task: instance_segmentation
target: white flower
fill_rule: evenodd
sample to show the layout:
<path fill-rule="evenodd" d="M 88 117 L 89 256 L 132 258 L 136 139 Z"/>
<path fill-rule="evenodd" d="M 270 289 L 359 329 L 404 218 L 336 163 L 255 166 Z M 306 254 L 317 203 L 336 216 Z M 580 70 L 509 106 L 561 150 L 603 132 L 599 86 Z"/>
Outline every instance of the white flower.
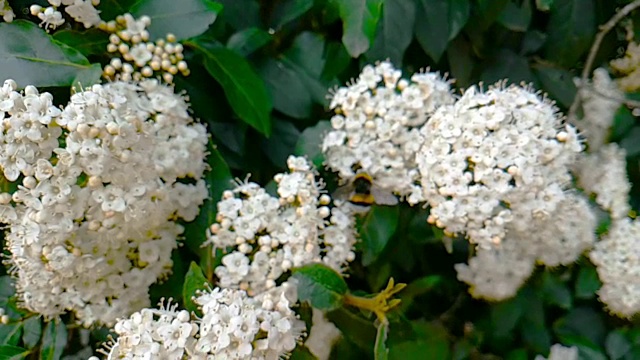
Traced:
<path fill-rule="evenodd" d="M 566 347 L 560 344 L 555 344 L 550 348 L 550 353 L 548 359 L 540 355 L 536 356 L 535 360 L 579 360 L 579 355 L 578 348 L 574 346 L 570 347 Z"/>
<path fill-rule="evenodd" d="M 69 5 L 65 7 L 65 12 L 71 16 L 76 21 L 83 24 L 85 28 L 88 28 L 96 26 L 100 23 L 99 11 L 95 9 L 94 5 L 93 5 L 91 0 L 74 0 L 73 4 Z"/>

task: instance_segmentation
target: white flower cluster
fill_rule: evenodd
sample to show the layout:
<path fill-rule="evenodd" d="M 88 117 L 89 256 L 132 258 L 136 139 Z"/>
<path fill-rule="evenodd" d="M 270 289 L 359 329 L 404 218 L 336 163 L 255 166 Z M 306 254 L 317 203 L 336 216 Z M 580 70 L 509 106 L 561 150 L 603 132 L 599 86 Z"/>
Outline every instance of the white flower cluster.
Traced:
<path fill-rule="evenodd" d="M 590 253 L 590 259 L 596 265 L 599 277 L 603 284 L 598 291 L 599 299 L 608 306 L 608 310 L 615 314 L 624 317 L 630 317 L 640 311 L 640 265 L 640 256 L 638 252 L 640 245 L 640 221 L 627 218 L 612 222 L 608 232 Z"/>
<path fill-rule="evenodd" d="M 2 16 L 3 20 L 8 23 L 12 22 L 15 17 L 15 14 L 12 9 L 8 1 L 9 0 L 0 0 L 0 16 Z"/>
<path fill-rule="evenodd" d="M 576 194 L 567 194 L 566 198 L 558 205 L 556 210 L 546 221 L 533 220 L 534 231 L 521 232 L 514 230 L 507 231 L 507 236 L 500 244 L 487 248 L 480 247 L 476 248 L 476 255 L 469 260 L 469 264 L 456 264 L 455 268 L 458 273 L 458 279 L 465 282 L 471 286 L 470 292 L 474 297 L 500 301 L 512 297 L 529 277 L 537 263 L 552 267 L 572 264 L 586 250 L 592 247 L 595 241 L 595 235 L 596 219 L 586 199 Z"/>
<path fill-rule="evenodd" d="M 8 260 L 20 299 L 26 308 L 49 318 L 71 310 L 86 327 L 95 323 L 111 324 L 119 317 L 148 305 L 148 287 L 171 271 L 171 252 L 177 245 L 177 237 L 184 231 L 175 219 L 193 220 L 207 193 L 205 182 L 201 178 L 206 166 L 204 161 L 207 139 L 206 129 L 188 115 L 188 105 L 172 89 L 152 79 L 139 83 L 117 82 L 93 87 L 73 95 L 68 105 L 62 111 L 51 104 L 52 98 L 48 93 L 39 94 L 35 87 L 27 87 L 23 94 L 17 92 L 15 82 L 7 81 L 0 92 L 0 110 L 3 114 L 0 164 L 7 180 L 22 180 L 16 192 L 0 196 L 1 220 L 9 225 L 6 240 L 11 256 Z M 177 179 L 189 179 L 190 183 L 178 182 Z"/>
<path fill-rule="evenodd" d="M 332 130 L 323 137 L 322 150 L 325 156 L 325 165 L 338 173 L 342 182 L 349 183 L 359 171 L 369 174 L 377 186 L 406 198 L 409 203 L 414 204 L 424 201 L 418 181 L 419 176 L 415 162 L 415 155 L 424 140 L 417 128 L 425 123 L 439 106 L 451 104 L 454 100 L 449 83 L 434 72 L 417 73 L 411 76 L 411 82 L 401 78 L 401 71 L 397 70 L 388 62 L 382 62 L 374 66 L 366 65 L 359 77 L 351 86 L 339 88 L 334 95 L 330 107 L 337 112 L 331 119 Z"/>
<path fill-rule="evenodd" d="M 624 99 L 624 94 L 610 77 L 606 69 L 602 68 L 597 68 L 593 73 L 592 84 L 579 87 L 579 94 L 582 107 L 583 117 L 579 120 L 571 119 L 573 123 L 581 132 L 585 136 L 591 152 L 596 152 L 606 141 L 617 110 L 622 104 L 620 99 Z M 580 85 L 580 81 L 576 79 L 576 85 Z"/>
<path fill-rule="evenodd" d="M 101 21 L 98 10 L 94 7 L 100 5 L 100 0 L 47 0 L 51 6 L 44 8 L 38 4 L 31 5 L 30 10 L 31 15 L 36 16 L 41 20 L 41 26 L 48 30 L 53 30 L 65 23 L 62 13 L 57 9 L 61 6 L 64 6 L 64 11 L 77 22 L 82 23 L 86 29 L 99 25 Z"/>
<path fill-rule="evenodd" d="M 583 149 L 574 127 L 564 124 L 552 103 L 526 87 L 497 85 L 483 92 L 471 87 L 452 105 L 441 106 L 420 131 L 425 142 L 416 156 L 420 172 L 423 195 L 431 207 L 429 222 L 452 234 L 465 234 L 470 242 L 486 248 L 498 244 L 505 238 L 507 227 L 523 232 L 531 228 L 534 219 L 547 219 L 567 197 L 565 190 L 571 182 L 569 167 Z"/>
<path fill-rule="evenodd" d="M 312 310 L 312 326 L 306 339 L 304 345 L 318 360 L 328 360 L 330 357 L 333 345 L 339 340 L 342 335 L 341 331 L 330 321 L 326 319 L 324 312 L 314 308 Z"/>
<path fill-rule="evenodd" d="M 133 314 L 130 318 L 118 321 L 114 330 L 118 335 L 117 341 L 109 346 L 108 358 L 133 360 L 138 359 L 193 359 L 235 359 L 278 360 L 294 349 L 304 331 L 304 322 L 300 321 L 290 307 L 293 301 L 289 296 L 295 297 L 295 286 L 284 286 L 256 298 L 248 297 L 244 290 L 216 289 L 199 293 L 194 300 L 201 308 L 203 314 L 202 318 L 193 320 L 186 310 L 178 310 L 176 305 L 164 307 L 161 303 L 159 309 L 144 309 Z"/>
<path fill-rule="evenodd" d="M 579 355 L 578 348 L 574 346 L 570 347 L 566 347 L 560 344 L 554 344 L 550 349 L 550 353 L 548 358 L 546 358 L 541 355 L 536 356 L 535 360 L 579 360 Z"/>
<path fill-rule="evenodd" d="M 577 175 L 578 184 L 585 192 L 597 195 L 594 201 L 604 209 L 610 212 L 611 218 L 615 220 L 619 219 L 626 218 L 631 208 L 629 204 L 629 193 L 631 186 L 627 178 L 626 163 L 626 152 L 615 143 L 611 143 L 603 146 L 596 152 L 583 155 L 575 167 L 575 171 Z"/>
<path fill-rule="evenodd" d="M 287 161 L 290 172 L 275 175 L 278 196 L 272 196 L 257 184 L 248 182 L 241 183 L 232 191 L 226 191 L 218 204 L 217 222 L 210 227 L 211 234 L 206 244 L 212 244 L 214 249 L 222 249 L 231 251 L 222 258 L 222 265 L 214 269 L 221 287 L 245 290 L 253 296 L 275 287 L 277 279 L 292 268 L 315 262 L 321 262 L 338 271 L 348 262 L 355 258 L 353 247 L 356 240 L 353 219 L 347 207 L 338 206 L 330 207 L 331 197 L 322 193 L 322 185 L 316 181 L 316 172 L 305 158 L 290 156 Z"/>
<path fill-rule="evenodd" d="M 112 79 L 127 81 L 153 77 L 160 74 L 166 83 L 172 83 L 174 75 L 179 73 L 185 76 L 189 75 L 190 71 L 183 55 L 183 44 L 177 43 L 174 35 L 168 34 L 165 39 L 161 39 L 154 42 L 149 42 L 149 34 L 146 29 L 152 21 L 148 16 L 144 16 L 137 20 L 129 13 L 117 17 L 115 21 L 100 23 L 100 28 L 111 33 L 109 38 L 110 42 L 107 47 L 108 53 L 117 53 L 121 55 L 111 59 L 110 64 L 106 65 L 103 71 L 103 76 L 108 79 Z"/>

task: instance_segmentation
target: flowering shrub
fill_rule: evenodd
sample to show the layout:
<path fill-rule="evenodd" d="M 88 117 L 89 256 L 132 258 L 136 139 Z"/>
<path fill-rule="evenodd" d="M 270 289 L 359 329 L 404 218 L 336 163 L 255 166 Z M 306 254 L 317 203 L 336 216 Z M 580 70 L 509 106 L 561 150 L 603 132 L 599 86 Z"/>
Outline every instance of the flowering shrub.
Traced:
<path fill-rule="evenodd" d="M 640 353 L 640 330 L 633 318 L 640 312 L 639 230 L 637 222 L 639 164 L 638 42 L 634 23 L 640 2 L 549 1 L 277 0 L 185 0 L 181 1 L 63 0 L 34 1 L 0 0 L 0 213 L 5 267 L 0 275 L 0 354 L 6 358 L 89 359 L 400 359 L 636 359 Z"/>

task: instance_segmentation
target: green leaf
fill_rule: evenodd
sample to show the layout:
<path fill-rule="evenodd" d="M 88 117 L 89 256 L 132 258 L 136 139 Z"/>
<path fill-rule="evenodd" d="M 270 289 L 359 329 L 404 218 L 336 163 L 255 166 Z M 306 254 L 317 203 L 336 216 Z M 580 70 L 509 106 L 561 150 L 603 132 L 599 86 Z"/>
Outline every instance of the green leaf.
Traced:
<path fill-rule="evenodd" d="M 569 339 L 577 337 L 582 337 L 594 344 L 601 344 L 605 338 L 606 332 L 603 315 L 591 308 L 583 307 L 573 308 L 565 317 L 559 319 L 553 324 L 553 328 L 556 335 L 560 340 Z"/>
<path fill-rule="evenodd" d="M 31 351 L 24 348 L 10 345 L 4 345 L 0 347 L 0 360 L 11 360 L 26 359 L 31 352 Z"/>
<path fill-rule="evenodd" d="M 590 263 L 586 263 L 580 268 L 575 285 L 575 297 L 582 299 L 590 299 L 595 297 L 596 291 L 600 288 L 602 284 L 599 278 L 595 267 Z"/>
<path fill-rule="evenodd" d="M 474 12 L 470 19 L 470 28 L 465 30 L 466 33 L 481 33 L 488 29 L 497 19 L 509 2 L 511 0 L 477 0 L 474 8 Z"/>
<path fill-rule="evenodd" d="M 533 83 L 535 87 L 539 88 L 537 81 L 529 66 L 529 62 L 527 58 L 519 55 L 508 49 L 501 49 L 496 52 L 494 57 L 487 65 L 481 76 L 481 80 L 487 84 L 491 84 L 503 79 L 508 79 L 509 83 L 513 83 L 517 84 L 521 82 Z"/>
<path fill-rule="evenodd" d="M 118 15 L 122 15 L 126 13 L 130 13 L 130 8 L 141 0 L 101 0 L 98 8 L 100 11 L 100 18 L 105 21 L 115 20 Z"/>
<path fill-rule="evenodd" d="M 4 39 L 0 43 L 0 79 L 14 79 L 20 87 L 31 85 L 39 87 L 70 86 L 78 74 L 92 68 L 91 64 L 79 51 L 72 48 L 55 40 L 48 34 L 32 22 L 17 20 L 11 23 L 0 23 L 0 39 Z"/>
<path fill-rule="evenodd" d="M 296 145 L 293 153 L 296 155 L 305 155 L 317 168 L 321 168 L 324 161 L 324 156 L 322 152 L 321 145 L 323 140 L 323 136 L 332 129 L 331 125 L 329 121 L 320 121 L 314 126 L 306 128 L 301 134 Z"/>
<path fill-rule="evenodd" d="M 542 276 L 542 293 L 545 300 L 550 304 L 554 304 L 564 309 L 570 309 L 572 305 L 572 297 L 570 292 L 566 285 L 562 282 L 555 276 L 548 272 L 544 272 Z"/>
<path fill-rule="evenodd" d="M 85 56 L 105 53 L 107 45 L 109 44 L 109 34 L 106 32 L 95 28 L 84 31 L 80 31 L 65 29 L 57 31 L 52 35 L 54 39 L 75 49 Z"/>
<path fill-rule="evenodd" d="M 42 325 L 41 318 L 33 316 L 24 321 L 24 326 L 23 331 L 22 340 L 25 346 L 29 348 L 34 348 L 39 341 L 42 334 Z"/>
<path fill-rule="evenodd" d="M 286 66 L 280 61 L 269 58 L 259 66 L 259 70 L 260 74 L 264 80 L 267 88 L 273 99 L 273 107 L 277 110 L 293 118 L 308 118 L 311 114 L 311 109 L 313 102 L 311 95 L 308 88 L 295 71 Z"/>
<path fill-rule="evenodd" d="M 342 41 L 345 47 L 351 56 L 355 58 L 367 51 L 373 42 L 378 22 L 380 20 L 383 0 L 337 0 L 340 16 L 343 22 L 343 32 Z"/>
<path fill-rule="evenodd" d="M 640 141 L 637 140 L 640 139 L 640 126 L 634 126 L 631 130 L 627 132 L 624 139 L 619 142 L 619 146 L 625 150 L 627 157 L 633 157 L 640 154 Z"/>
<path fill-rule="evenodd" d="M 467 0 L 421 0 L 419 3 L 417 20 L 415 24 L 415 34 L 418 41 L 426 53 L 437 63 L 446 49 L 449 41 L 456 37 L 459 32 L 465 25 L 469 19 L 470 11 L 470 2 Z"/>
<path fill-rule="evenodd" d="M 287 159 L 293 152 L 300 136 L 300 132 L 291 122 L 279 120 L 273 120 L 273 133 L 271 137 L 263 141 L 261 145 L 262 150 L 273 164 L 281 168 L 285 168 Z"/>
<path fill-rule="evenodd" d="M 615 360 L 619 359 L 623 357 L 631 350 L 632 346 L 628 339 L 624 335 L 620 330 L 612 330 L 607 336 L 605 340 L 605 348 L 607 354 L 611 360 Z"/>
<path fill-rule="evenodd" d="M 456 81 L 457 85 L 463 88 L 467 87 L 471 85 L 471 76 L 475 66 L 475 62 L 473 56 L 471 44 L 464 36 L 460 36 L 453 39 L 447 49 L 447 58 L 452 76 Z"/>
<path fill-rule="evenodd" d="M 272 40 L 272 36 L 264 30 L 258 28 L 252 27 L 240 31 L 232 35 L 227 42 L 226 47 L 245 57 L 251 54 L 265 45 Z"/>
<path fill-rule="evenodd" d="M 388 0 L 384 3 L 382 19 L 379 23 L 376 37 L 372 46 L 366 54 L 367 58 L 370 62 L 388 59 L 393 63 L 399 66 L 402 62 L 403 56 L 413 37 L 413 30 L 416 14 L 416 4 L 414 0 Z"/>
<path fill-rule="evenodd" d="M 325 63 L 325 67 L 322 74 L 322 79 L 333 79 L 339 75 L 345 70 L 352 60 L 350 56 L 342 43 L 334 42 L 328 42 L 325 49 L 325 53 L 323 57 L 332 60 Z"/>
<path fill-rule="evenodd" d="M 630 129 L 635 125 L 636 120 L 630 109 L 625 106 L 620 106 L 615 114 L 613 124 L 610 131 L 610 141 L 615 141 L 617 142 L 623 138 L 628 134 Z"/>
<path fill-rule="evenodd" d="M 362 262 L 365 267 L 372 264 L 382 252 L 390 239 L 391 239 L 397 228 L 399 219 L 399 207 L 395 206 L 372 206 L 360 225 L 360 231 L 363 248 L 363 253 Z"/>
<path fill-rule="evenodd" d="M 389 360 L 432 360 L 451 359 L 451 353 L 449 349 L 448 333 L 444 327 L 435 323 L 431 323 L 423 321 L 412 322 L 412 326 L 417 334 L 417 339 L 413 340 L 396 342 L 389 344 Z M 391 329 L 394 330 L 393 323 Z"/>
<path fill-rule="evenodd" d="M 85 70 L 78 73 L 74 79 L 72 84 L 72 88 L 74 88 L 78 91 L 91 87 L 92 85 L 101 83 L 102 71 L 100 64 L 91 64 L 91 67 Z"/>
<path fill-rule="evenodd" d="M 491 319 L 492 333 L 497 337 L 504 337 L 514 330 L 522 317 L 524 311 L 525 311 L 523 302 L 520 296 L 494 304 L 491 307 L 490 315 Z"/>
<path fill-rule="evenodd" d="M 520 5 L 519 5 L 514 2 L 508 2 L 499 17 L 498 22 L 505 27 L 510 30 L 518 32 L 523 32 L 527 31 L 530 25 L 532 17 L 532 11 L 530 1 L 522 1 Z"/>
<path fill-rule="evenodd" d="M 205 57 L 205 68 L 221 85 L 230 104 L 236 114 L 245 122 L 263 134 L 269 136 L 271 132 L 270 114 L 272 106 L 264 83 L 245 59 L 231 50 L 219 46 L 207 38 L 199 37 L 188 41 L 188 44 L 200 51 Z"/>
<path fill-rule="evenodd" d="M 19 322 L 18 323 L 6 324 L 0 324 L 0 344 L 7 345 L 18 345 L 23 332 L 23 324 Z"/>
<path fill-rule="evenodd" d="M 272 18 L 271 27 L 279 29 L 286 24 L 300 17 L 312 8 L 314 4 L 314 0 L 285 0 L 283 1 L 279 1 L 273 11 L 271 18 Z"/>
<path fill-rule="evenodd" d="M 224 8 L 223 14 L 224 16 L 224 20 L 237 30 L 253 27 L 260 27 L 262 24 L 260 18 L 260 4 L 255 0 L 218 0 L 218 2 L 222 4 Z"/>
<path fill-rule="evenodd" d="M 40 360 L 56 360 L 60 358 L 67 342 L 67 332 L 66 325 L 61 321 L 56 320 L 48 322 L 44 330 L 40 355 Z"/>
<path fill-rule="evenodd" d="M 208 282 L 203 273 L 201 268 L 194 262 L 191 262 L 189 269 L 185 277 L 184 282 L 182 293 L 183 299 L 183 303 L 186 309 L 193 312 L 197 311 L 198 307 L 193 301 L 192 297 L 196 295 L 196 290 L 201 290 L 206 289 Z"/>
<path fill-rule="evenodd" d="M 151 23 L 147 30 L 149 31 L 151 39 L 163 38 L 169 33 L 174 34 L 178 40 L 187 39 L 202 34 L 214 21 L 222 9 L 222 5 L 217 2 L 209 0 L 181 0 L 178 7 L 174 0 L 140 0 L 129 10 L 134 17 L 140 17 L 144 15 L 151 17 Z"/>
<path fill-rule="evenodd" d="M 290 360 L 317 360 L 317 358 L 311 353 L 307 347 L 302 345 L 299 345 L 295 347 L 295 348 L 291 353 L 291 355 L 287 358 Z"/>
<path fill-rule="evenodd" d="M 574 66 L 575 64 L 589 48 L 597 28 L 594 0 L 555 0 L 551 8 L 549 21 L 546 31 L 549 35 L 544 48 L 545 59 L 559 64 L 568 67 Z"/>
<path fill-rule="evenodd" d="M 299 268 L 293 269 L 293 278 L 297 280 L 298 296 L 301 301 L 309 301 L 313 307 L 322 310 L 331 310 L 336 309 L 342 306 L 343 296 L 348 292 L 348 287 L 342 276 L 327 266 L 320 264 L 310 264 Z"/>
<path fill-rule="evenodd" d="M 387 360 L 389 356 L 389 350 L 386 345 L 387 337 L 388 337 L 389 327 L 388 323 L 379 323 L 376 334 L 376 338 L 374 348 L 374 360 Z"/>
<path fill-rule="evenodd" d="M 545 12 L 550 10 L 552 5 L 553 5 L 554 0 L 536 0 L 536 8 L 540 11 L 541 11 Z"/>
<path fill-rule="evenodd" d="M 527 360 L 528 358 L 527 352 L 526 349 L 515 349 L 517 350 L 510 351 L 507 355 L 505 360 Z"/>
<path fill-rule="evenodd" d="M 549 94 L 552 99 L 556 100 L 558 104 L 566 108 L 570 107 L 577 93 L 577 89 L 573 81 L 573 74 L 570 72 L 564 69 L 542 64 L 536 64 L 532 66 L 532 68 L 535 74 L 540 81 L 544 90 Z"/>
<path fill-rule="evenodd" d="M 537 52 L 544 44 L 548 36 L 545 33 L 538 30 L 531 30 L 526 32 L 522 41 L 521 48 L 521 54 L 528 55 Z"/>

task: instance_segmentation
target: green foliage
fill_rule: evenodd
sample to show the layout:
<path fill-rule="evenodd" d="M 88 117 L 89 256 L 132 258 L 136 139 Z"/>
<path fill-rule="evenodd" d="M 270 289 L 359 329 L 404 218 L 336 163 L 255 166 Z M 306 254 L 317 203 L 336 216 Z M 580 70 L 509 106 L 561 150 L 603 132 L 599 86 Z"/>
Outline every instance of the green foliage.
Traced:
<path fill-rule="evenodd" d="M 196 290 L 205 290 L 208 282 L 203 273 L 201 268 L 194 262 L 192 262 L 186 275 L 184 279 L 184 283 L 182 292 L 184 305 L 187 310 L 195 312 L 197 311 L 197 304 L 194 303 L 192 299 L 196 294 Z"/>
<path fill-rule="evenodd" d="M 342 306 L 343 297 L 346 293 L 348 289 L 347 284 L 341 276 L 329 267 L 319 264 L 311 264 L 293 270 L 293 278 L 298 281 L 298 296 L 301 301 L 309 301 L 311 305 L 315 308 L 323 310 L 333 310 Z"/>
<path fill-rule="evenodd" d="M 179 6 L 172 0 L 139 0 L 128 10 L 136 17 L 140 17 L 144 15 L 151 17 L 151 24 L 148 29 L 152 39 L 164 37 L 168 33 L 174 34 L 178 40 L 190 38 L 198 35 L 207 30 L 208 26 L 214 22 L 218 14 L 223 9 L 221 4 L 211 0 L 181 0 Z"/>

